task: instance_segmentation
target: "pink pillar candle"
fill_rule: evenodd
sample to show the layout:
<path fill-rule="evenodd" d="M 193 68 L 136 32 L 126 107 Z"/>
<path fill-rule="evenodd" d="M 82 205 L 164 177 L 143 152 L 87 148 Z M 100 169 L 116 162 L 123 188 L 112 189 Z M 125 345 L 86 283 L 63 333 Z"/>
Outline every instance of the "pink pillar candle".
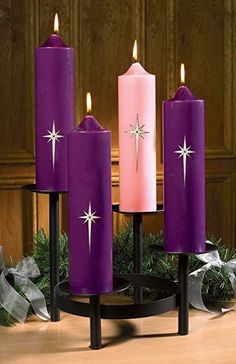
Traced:
<path fill-rule="evenodd" d="M 156 101 L 155 88 L 155 76 L 147 72 L 139 62 L 134 62 L 125 74 L 119 76 L 118 83 L 119 109 L 119 174 L 120 178 L 119 182 L 120 190 L 120 211 L 135 212 L 156 211 L 156 114 L 155 105 Z"/>

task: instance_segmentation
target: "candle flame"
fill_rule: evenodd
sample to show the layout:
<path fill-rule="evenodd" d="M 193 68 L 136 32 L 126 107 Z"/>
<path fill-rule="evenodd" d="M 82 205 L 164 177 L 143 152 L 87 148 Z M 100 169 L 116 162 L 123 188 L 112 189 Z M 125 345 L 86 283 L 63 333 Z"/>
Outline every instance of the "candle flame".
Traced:
<path fill-rule="evenodd" d="M 86 103 L 87 109 L 87 113 L 90 113 L 92 109 L 92 103 L 91 94 L 89 91 L 86 96 Z"/>
<path fill-rule="evenodd" d="M 185 67 L 184 63 L 181 63 L 180 72 L 181 84 L 184 84 L 185 82 Z"/>
<path fill-rule="evenodd" d="M 58 15 L 56 12 L 54 19 L 54 33 L 57 34 L 59 33 L 59 22 Z"/>
<path fill-rule="evenodd" d="M 137 60 L 137 40 L 135 40 L 133 48 L 133 58 L 136 63 Z"/>

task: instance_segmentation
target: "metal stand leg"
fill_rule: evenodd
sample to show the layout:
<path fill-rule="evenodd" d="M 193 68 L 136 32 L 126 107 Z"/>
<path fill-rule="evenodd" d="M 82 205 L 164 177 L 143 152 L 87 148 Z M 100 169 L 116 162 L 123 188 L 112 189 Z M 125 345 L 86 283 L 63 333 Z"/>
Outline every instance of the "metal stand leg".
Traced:
<path fill-rule="evenodd" d="M 142 231 L 142 214 L 140 213 L 134 213 L 133 218 L 133 226 L 134 246 L 134 273 L 143 273 L 143 252 Z M 142 303 L 143 299 L 143 288 L 141 287 L 135 287 L 134 294 L 134 302 L 137 304 Z"/>
<path fill-rule="evenodd" d="M 50 193 L 49 210 L 50 237 L 50 293 L 51 321 L 55 322 L 60 320 L 60 315 L 59 311 L 56 306 L 56 299 L 54 292 L 54 288 L 59 281 L 59 195 L 56 191 L 55 193 Z"/>
<path fill-rule="evenodd" d="M 187 335 L 188 333 L 189 319 L 189 301 L 188 286 L 189 264 L 189 259 L 188 255 L 182 254 L 180 255 L 179 256 L 179 263 L 178 267 L 179 271 L 179 280 L 180 300 L 179 304 L 178 321 L 178 334 L 181 335 Z"/>
<path fill-rule="evenodd" d="M 101 348 L 102 347 L 101 340 L 101 327 L 100 306 L 100 298 L 99 294 L 94 296 L 90 296 L 90 339 L 91 343 L 90 347 L 96 350 Z"/>

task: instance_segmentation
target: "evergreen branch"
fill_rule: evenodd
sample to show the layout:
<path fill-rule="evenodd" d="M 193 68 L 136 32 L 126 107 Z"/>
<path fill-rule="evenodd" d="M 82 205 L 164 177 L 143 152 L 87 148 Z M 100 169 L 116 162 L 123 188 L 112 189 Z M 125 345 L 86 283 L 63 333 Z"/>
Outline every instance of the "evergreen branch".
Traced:
<path fill-rule="evenodd" d="M 0 309 L 0 326 L 10 327 L 15 325 L 15 321 L 13 317 L 2 307 Z"/>
<path fill-rule="evenodd" d="M 175 255 L 171 255 L 163 253 L 158 254 L 149 249 L 152 244 L 163 245 L 164 238 L 162 231 L 159 234 L 155 235 L 147 233 L 143 233 L 143 270 L 145 274 L 151 274 L 177 282 L 178 280 L 178 257 Z M 203 283 L 202 294 L 205 304 L 230 300 L 233 296 L 233 291 L 228 276 L 227 268 L 223 267 L 214 267 L 207 271 Z M 34 242 L 33 255 L 41 273 L 41 276 L 33 280 L 37 287 L 41 290 L 45 297 L 48 308 L 50 303 L 50 255 L 49 238 L 41 228 L 38 233 L 34 236 Z M 133 255 L 133 229 L 132 224 L 127 224 L 123 229 L 113 237 L 113 264 L 115 273 L 132 273 L 134 268 Z M 68 279 L 68 239 L 66 233 L 62 233 L 59 237 L 59 269 L 61 281 Z M 209 236 L 209 240 L 218 247 L 218 250 L 221 260 L 226 262 L 232 259 L 236 258 L 236 250 L 228 248 L 222 243 L 221 239 L 217 239 L 213 236 Z M 0 308 L 0 326 L 13 326 L 15 322 L 14 318 L 5 311 L 4 308 Z M 190 272 L 196 270 L 205 264 L 193 255 L 189 257 Z M 144 294 L 148 294 L 152 299 L 156 299 L 160 292 L 157 290 L 144 289 Z M 19 288 L 14 283 L 13 277 L 10 274 L 7 278 L 12 286 L 24 297 L 24 295 Z M 124 294 L 133 295 L 133 288 L 124 291 Z M 32 313 L 32 307 L 29 312 Z"/>

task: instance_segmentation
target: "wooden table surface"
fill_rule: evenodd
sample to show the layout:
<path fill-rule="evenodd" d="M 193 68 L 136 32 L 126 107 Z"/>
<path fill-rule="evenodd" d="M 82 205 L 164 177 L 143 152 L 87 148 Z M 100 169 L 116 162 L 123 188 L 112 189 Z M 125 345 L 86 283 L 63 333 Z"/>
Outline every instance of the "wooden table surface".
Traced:
<path fill-rule="evenodd" d="M 181 337 L 175 334 L 177 329 L 177 311 L 170 312 L 162 315 L 143 319 L 129 320 L 102 320 L 102 327 L 104 348 L 98 351 L 94 351 L 89 348 L 89 319 L 78 317 L 63 313 L 61 315 L 62 320 L 56 323 L 44 322 L 35 317 L 30 317 L 24 325 L 20 324 L 12 328 L 6 328 L 0 327 L 0 364 L 28 364 L 41 363 L 50 364 L 54 363 L 103 364 L 123 364 L 134 363 L 143 364 L 147 363 L 174 364 L 236 364 L 236 312 L 232 311 L 224 315 L 216 316 L 195 310 L 190 310 L 190 335 Z"/>

